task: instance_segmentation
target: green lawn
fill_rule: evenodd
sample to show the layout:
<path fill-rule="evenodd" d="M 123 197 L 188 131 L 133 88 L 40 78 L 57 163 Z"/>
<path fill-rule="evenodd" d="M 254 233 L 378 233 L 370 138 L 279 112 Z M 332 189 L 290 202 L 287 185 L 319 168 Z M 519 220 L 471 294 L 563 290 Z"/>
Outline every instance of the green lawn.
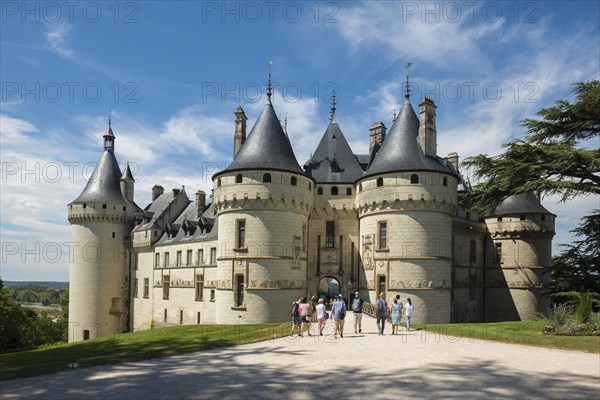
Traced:
<path fill-rule="evenodd" d="M 126 362 L 199 351 L 222 347 L 261 341 L 283 336 L 289 335 L 291 324 L 287 322 L 279 323 L 244 325 L 198 325 L 169 327 L 124 334 L 81 342 L 51 346 L 28 351 L 0 354 L 0 380 L 47 374 L 67 369 L 70 362 L 77 361 L 80 367 L 87 367 L 95 365 Z"/>
<path fill-rule="evenodd" d="M 415 325 L 415 328 L 419 328 L 442 336 L 456 336 L 479 339 L 508 343 L 528 345 L 533 346 L 600 353 L 600 336 L 562 336 L 544 335 L 542 331 L 547 322 L 541 320 L 537 321 L 502 322 L 496 323 L 483 323 L 441 324 Z"/>

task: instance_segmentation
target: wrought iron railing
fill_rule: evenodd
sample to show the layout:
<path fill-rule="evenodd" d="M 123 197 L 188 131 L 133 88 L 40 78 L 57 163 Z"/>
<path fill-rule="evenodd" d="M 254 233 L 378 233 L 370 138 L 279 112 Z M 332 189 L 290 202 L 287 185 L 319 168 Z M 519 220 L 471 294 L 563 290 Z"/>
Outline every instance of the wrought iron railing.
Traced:
<path fill-rule="evenodd" d="M 375 313 L 376 312 L 375 305 L 371 303 L 365 302 L 363 302 L 362 312 L 366 314 L 374 317 L 376 316 Z"/>

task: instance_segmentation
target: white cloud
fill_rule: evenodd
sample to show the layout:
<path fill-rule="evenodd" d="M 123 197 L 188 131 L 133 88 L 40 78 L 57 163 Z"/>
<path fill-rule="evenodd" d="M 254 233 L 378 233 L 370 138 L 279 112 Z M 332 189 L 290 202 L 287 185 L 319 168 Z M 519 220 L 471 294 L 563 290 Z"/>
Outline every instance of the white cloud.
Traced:
<path fill-rule="evenodd" d="M 46 38 L 47 42 L 51 49 L 55 52 L 60 56 L 64 58 L 70 59 L 76 55 L 75 51 L 69 47 L 68 42 L 68 37 L 72 29 L 72 26 L 62 23 L 57 23 L 55 24 L 48 24 L 48 29 L 46 33 Z"/>
<path fill-rule="evenodd" d="M 488 65 L 483 55 L 478 41 L 488 38 L 503 28 L 505 20 L 500 18 L 491 23 L 474 23 L 466 13 L 460 18 L 456 19 L 452 16 L 445 16 L 441 9 L 436 20 L 435 15 L 425 15 L 426 2 L 367 2 L 354 5 L 350 7 L 341 7 L 339 11 L 339 19 L 342 23 L 334 24 L 340 35 L 347 43 L 355 55 L 362 54 L 362 50 L 373 51 L 385 60 L 409 62 L 421 61 L 443 67 L 464 63 Z M 407 4 L 418 7 L 418 11 L 414 14 L 407 8 Z M 439 2 L 429 3 L 438 7 L 444 4 Z"/>

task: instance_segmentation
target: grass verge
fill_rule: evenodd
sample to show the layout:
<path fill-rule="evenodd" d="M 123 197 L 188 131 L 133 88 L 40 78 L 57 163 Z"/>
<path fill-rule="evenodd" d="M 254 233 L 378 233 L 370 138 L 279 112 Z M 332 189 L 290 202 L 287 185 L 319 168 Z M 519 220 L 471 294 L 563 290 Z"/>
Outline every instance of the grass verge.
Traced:
<path fill-rule="evenodd" d="M 82 367 L 142 360 L 152 358 L 201 351 L 221 347 L 257 342 L 288 335 L 290 331 L 290 322 L 280 323 L 241 325 L 202 325 L 180 326 L 161 328 L 131 333 L 127 333 L 80 342 L 50 346 L 27 351 L 0 354 L 0 380 L 19 378 L 47 374 L 69 369 L 69 363 L 75 361 Z"/>
<path fill-rule="evenodd" d="M 496 323 L 472 323 L 450 324 L 423 324 L 413 326 L 416 328 L 420 328 L 438 336 L 441 338 L 448 337 L 447 341 L 453 336 L 493 341 L 507 343 L 570 350 L 576 350 L 588 352 L 600 353 L 600 336 L 567 336 L 545 335 L 542 332 L 545 325 L 547 325 L 547 321 L 540 320 L 536 321 L 502 322 Z"/>

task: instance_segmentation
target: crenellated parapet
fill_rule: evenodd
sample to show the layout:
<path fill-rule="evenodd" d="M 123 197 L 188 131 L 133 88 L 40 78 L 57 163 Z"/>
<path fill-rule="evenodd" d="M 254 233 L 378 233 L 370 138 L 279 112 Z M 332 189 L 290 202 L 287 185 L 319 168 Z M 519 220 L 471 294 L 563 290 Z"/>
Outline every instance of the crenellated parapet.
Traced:
<path fill-rule="evenodd" d="M 377 176 L 361 181 L 357 186 L 356 206 L 360 215 L 390 211 L 417 210 L 442 212 L 451 214 L 455 212 L 457 201 L 456 191 L 457 179 L 453 176 L 432 172 L 404 172 L 400 173 Z"/>
<path fill-rule="evenodd" d="M 524 214 L 521 216 L 517 215 L 513 216 L 507 216 L 488 218 L 485 221 L 492 238 L 534 236 L 552 239 L 555 234 L 555 227 L 554 216 L 550 214 L 532 214 L 528 215 Z"/>
<path fill-rule="evenodd" d="M 68 210 L 68 220 L 70 224 L 93 223 L 121 224 L 125 225 L 129 225 L 133 224 L 135 211 L 133 207 L 118 205 L 99 203 L 86 203 L 82 204 L 70 204 Z"/>
<path fill-rule="evenodd" d="M 215 188 L 213 196 L 213 202 L 215 214 L 231 211 L 248 210 L 280 210 L 293 211 L 308 215 L 313 206 L 313 198 L 314 182 L 306 176 L 287 172 L 267 170 L 251 170 L 249 171 L 240 171 L 222 174 L 215 181 Z"/>

